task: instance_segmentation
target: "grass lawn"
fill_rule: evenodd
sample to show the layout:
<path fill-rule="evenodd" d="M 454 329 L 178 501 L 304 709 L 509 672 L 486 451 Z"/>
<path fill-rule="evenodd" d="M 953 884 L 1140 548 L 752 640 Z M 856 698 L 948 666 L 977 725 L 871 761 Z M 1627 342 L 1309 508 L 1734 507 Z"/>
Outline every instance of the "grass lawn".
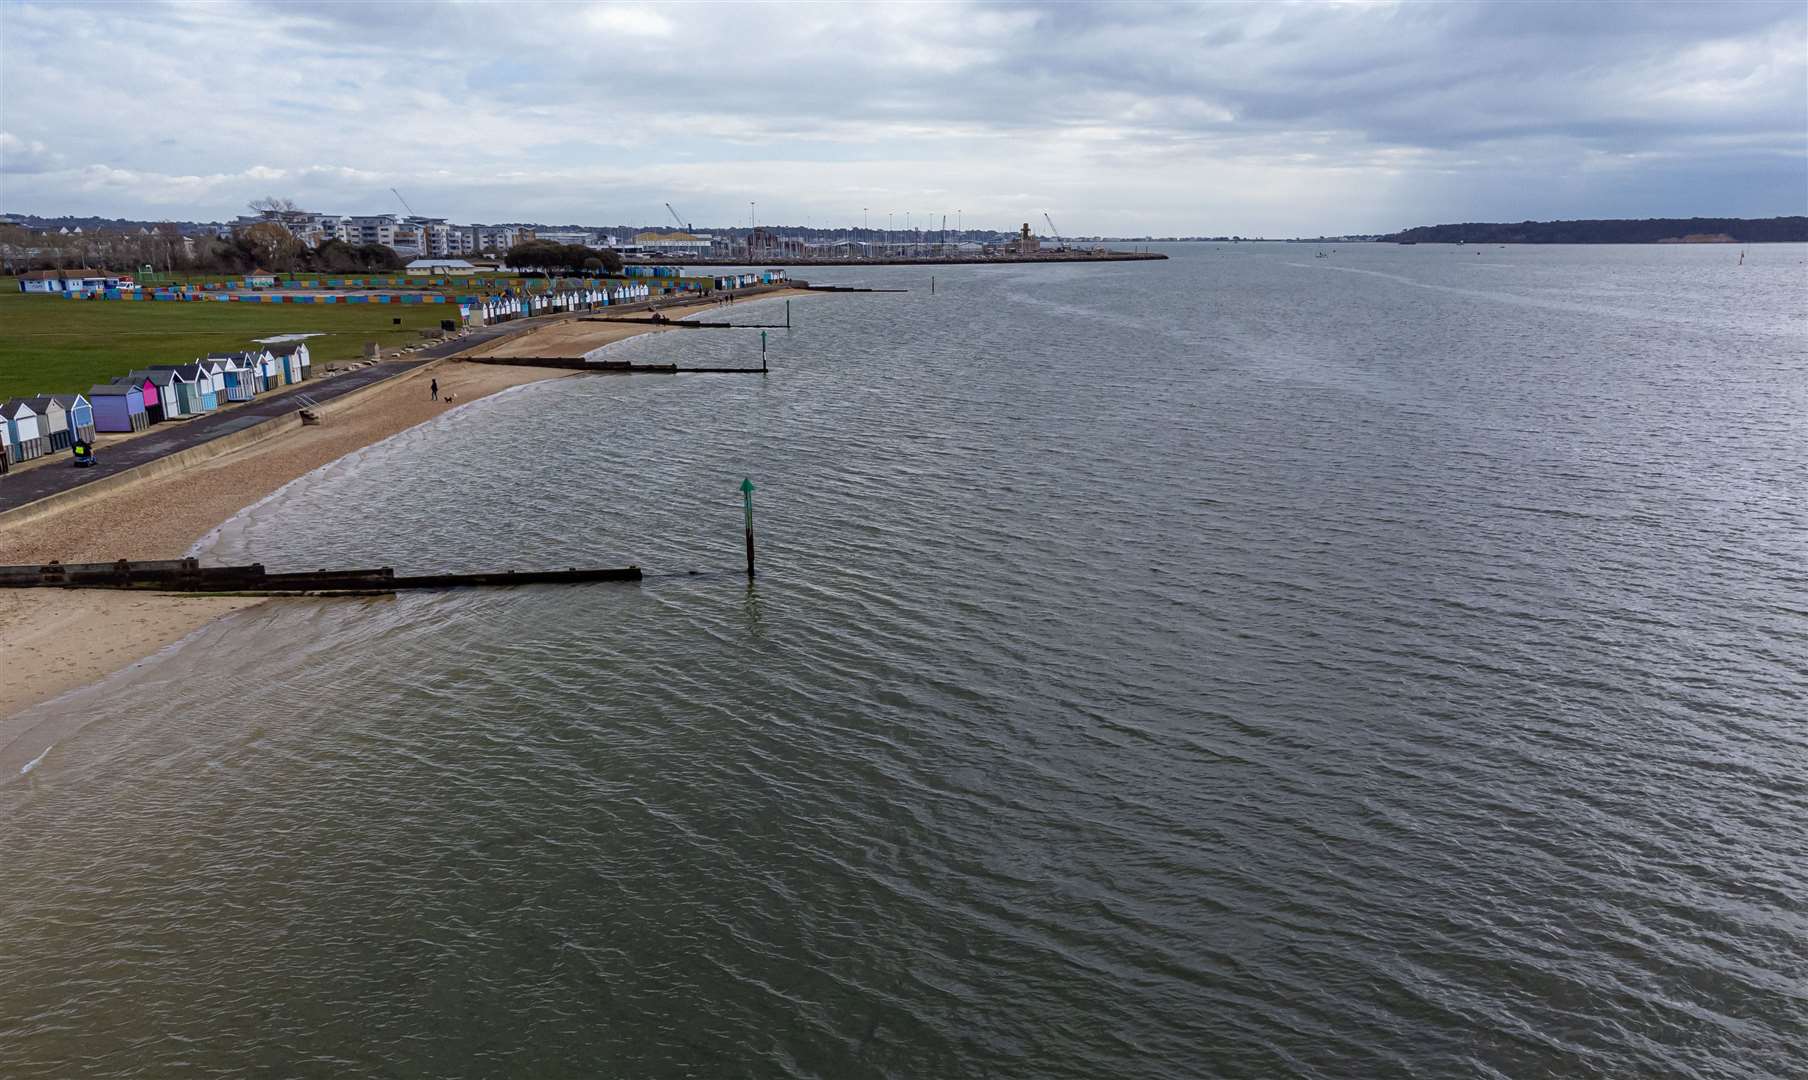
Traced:
<path fill-rule="evenodd" d="M 211 352 L 244 350 L 257 338 L 290 333 L 319 333 L 325 336 L 306 339 L 315 364 L 360 358 L 366 341 L 377 341 L 386 349 L 422 340 L 418 330 L 438 327 L 441 319 L 458 319 L 456 305 L 279 305 L 197 302 L 78 301 L 56 296 L 19 293 L 15 278 L 0 276 L 0 400 L 29 393 L 78 392 L 150 364 L 189 362 Z"/>

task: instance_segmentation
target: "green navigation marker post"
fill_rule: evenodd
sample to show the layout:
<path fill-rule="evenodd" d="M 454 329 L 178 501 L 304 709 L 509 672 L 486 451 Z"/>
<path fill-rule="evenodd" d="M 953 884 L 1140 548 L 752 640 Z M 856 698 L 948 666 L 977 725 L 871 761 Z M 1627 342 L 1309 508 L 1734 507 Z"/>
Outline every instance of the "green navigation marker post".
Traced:
<path fill-rule="evenodd" d="M 750 580 L 755 577 L 755 559 L 752 494 L 755 488 L 749 477 L 744 479 L 740 488 L 744 497 L 746 562 L 747 575 Z"/>
<path fill-rule="evenodd" d="M 767 362 L 766 358 L 767 346 L 767 331 L 762 330 L 761 335 L 761 346 L 762 372 L 767 371 Z"/>

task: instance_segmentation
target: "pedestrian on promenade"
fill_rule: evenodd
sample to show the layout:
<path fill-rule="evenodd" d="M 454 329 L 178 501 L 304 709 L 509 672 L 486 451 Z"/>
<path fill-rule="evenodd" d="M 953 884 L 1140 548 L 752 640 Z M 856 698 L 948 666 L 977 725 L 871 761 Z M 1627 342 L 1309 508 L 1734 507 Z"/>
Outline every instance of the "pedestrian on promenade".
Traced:
<path fill-rule="evenodd" d="M 439 390 L 436 377 L 430 383 L 430 387 L 431 399 L 435 401 L 439 400 Z"/>

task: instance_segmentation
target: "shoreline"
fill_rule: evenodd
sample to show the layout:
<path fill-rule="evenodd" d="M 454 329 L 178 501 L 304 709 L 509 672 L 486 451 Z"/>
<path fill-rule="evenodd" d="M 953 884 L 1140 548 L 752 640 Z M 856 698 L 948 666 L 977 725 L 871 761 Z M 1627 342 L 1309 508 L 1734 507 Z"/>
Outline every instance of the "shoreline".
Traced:
<path fill-rule="evenodd" d="M 294 427 L 182 470 L 180 494 L 172 498 L 170 477 L 153 477 L 115 487 L 86 500 L 10 524 L 0 514 L 0 562 L 21 564 L 181 558 L 239 513 L 323 467 L 409 429 L 506 390 L 581 373 L 555 368 L 482 364 L 462 359 L 492 348 L 533 348 L 531 341 L 549 332 L 564 340 L 588 330 L 598 347 L 643 334 L 670 331 L 648 324 L 562 321 L 531 328 L 422 366 L 360 392 L 358 400 L 325 409 L 322 425 Z M 8 678 L 0 685 L 0 760 L 10 760 L 13 741 L 27 732 L 10 730 L 9 720 L 39 704 L 105 678 L 185 638 L 223 616 L 267 601 L 256 598 L 197 597 L 104 590 L 0 589 L 0 652 L 9 658 Z M 679 318 L 722 307 L 711 300 L 660 309 Z M 734 301 L 747 303 L 808 293 L 787 290 Z M 427 380 L 438 380 L 442 400 L 430 400 Z"/>

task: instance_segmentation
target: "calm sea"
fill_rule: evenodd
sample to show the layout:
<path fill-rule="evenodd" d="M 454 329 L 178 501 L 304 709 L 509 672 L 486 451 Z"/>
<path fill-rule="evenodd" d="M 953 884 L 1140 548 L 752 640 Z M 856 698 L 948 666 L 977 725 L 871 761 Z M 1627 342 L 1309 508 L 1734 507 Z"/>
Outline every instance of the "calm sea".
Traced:
<path fill-rule="evenodd" d="M 1808 1072 L 1808 248 L 1706 247 L 1485 248 L 1177 245 L 1169 263 L 936 269 L 843 270 L 809 276 L 911 291 L 806 298 L 770 342 L 771 376 L 575 377 L 477 402 L 299 481 L 208 540 L 206 557 L 292 568 L 381 563 L 412 571 L 638 563 L 644 584 L 275 603 L 228 619 L 118 678 L 43 708 L 67 722 L 37 766 L 0 786 L 0 1075 L 499 1077 L 1778 1077 Z M 699 363 L 758 362 L 756 331 L 637 338 L 617 356 Z M 741 576 L 741 478 L 756 483 L 759 583 Z"/>

